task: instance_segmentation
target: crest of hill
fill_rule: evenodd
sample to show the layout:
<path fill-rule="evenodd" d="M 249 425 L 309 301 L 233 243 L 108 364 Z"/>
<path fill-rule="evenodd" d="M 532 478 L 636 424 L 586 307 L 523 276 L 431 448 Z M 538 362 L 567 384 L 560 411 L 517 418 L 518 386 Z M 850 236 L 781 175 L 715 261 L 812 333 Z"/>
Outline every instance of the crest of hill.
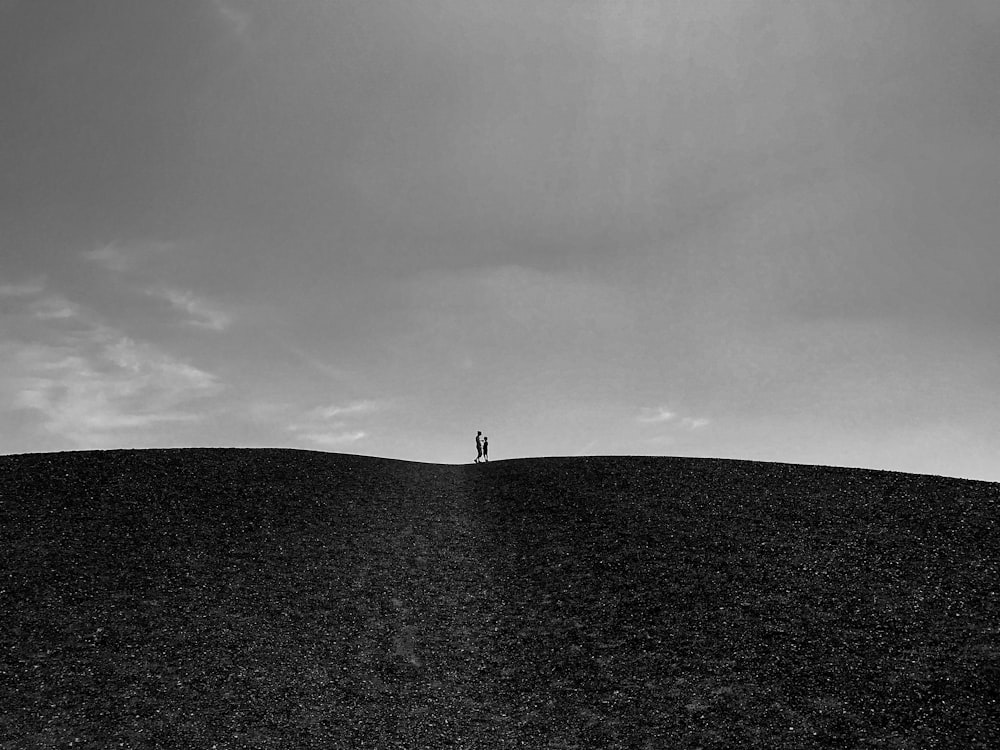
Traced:
<path fill-rule="evenodd" d="M 777 501 L 811 507 L 848 502 L 853 506 L 876 504 L 885 512 L 902 503 L 909 512 L 942 510 L 962 498 L 995 499 L 1000 485 L 981 481 L 864 469 L 719 459 L 625 456 L 544 457 L 501 460 L 479 465 L 442 465 L 356 455 L 288 449 L 178 448 L 65 452 L 0 456 L 0 501 L 8 514 L 20 508 L 29 513 L 56 506 L 79 511 L 135 502 L 164 508 L 220 506 L 264 509 L 310 505 L 310 501 L 329 503 L 336 497 L 356 503 L 397 502 L 425 491 L 427 502 L 447 494 L 465 495 L 473 502 L 487 491 L 494 499 L 518 486 L 536 502 L 554 506 L 571 497 L 595 499 L 602 494 L 611 502 L 615 494 L 634 493 L 691 500 L 713 496 L 720 506 L 762 505 Z"/>
<path fill-rule="evenodd" d="M 0 516 L 13 546 L 50 545 L 55 538 L 89 549 L 99 549 L 98 540 L 112 534 L 119 541 L 162 543 L 163 533 L 192 540 L 203 537 L 248 543 L 264 534 L 287 533 L 312 527 L 346 530 L 370 525 L 373 515 L 471 512 L 479 521 L 497 529 L 515 520 L 533 519 L 540 532 L 564 533 L 565 527 L 600 526 L 602 536 L 624 535 L 639 513 L 648 525 L 699 517 L 721 537 L 741 536 L 743 527 L 767 526 L 773 533 L 792 533 L 802 526 L 833 524 L 844 533 L 879 527 L 961 528 L 973 516 L 992 527 L 1000 485 L 987 482 L 873 470 L 715 459 L 611 456 L 531 458 L 498 461 L 487 464 L 441 465 L 364 456 L 285 449 L 186 448 L 94 451 L 0 456 Z"/>

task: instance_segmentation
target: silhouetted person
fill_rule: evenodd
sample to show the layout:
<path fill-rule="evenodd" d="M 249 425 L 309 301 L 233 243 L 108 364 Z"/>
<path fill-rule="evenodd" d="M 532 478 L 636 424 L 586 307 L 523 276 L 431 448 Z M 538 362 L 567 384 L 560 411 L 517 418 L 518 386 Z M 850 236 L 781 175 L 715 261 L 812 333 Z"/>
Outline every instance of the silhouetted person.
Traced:
<path fill-rule="evenodd" d="M 488 462 L 488 437 L 484 435 L 482 442 L 482 452 L 484 461 Z"/>
<path fill-rule="evenodd" d="M 483 450 L 482 435 L 481 431 L 477 431 L 476 442 L 477 453 L 477 457 L 474 463 L 479 463 L 482 458 L 483 454 Z"/>

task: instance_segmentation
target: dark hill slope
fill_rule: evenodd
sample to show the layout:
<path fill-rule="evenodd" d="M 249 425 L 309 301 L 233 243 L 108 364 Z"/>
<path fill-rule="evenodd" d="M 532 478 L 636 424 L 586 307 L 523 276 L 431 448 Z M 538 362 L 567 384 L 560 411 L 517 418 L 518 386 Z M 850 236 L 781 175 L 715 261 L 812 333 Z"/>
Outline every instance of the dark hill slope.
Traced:
<path fill-rule="evenodd" d="M 477 466 L 444 466 L 289 450 L 184 449 L 0 456 L 0 748 L 620 747 L 625 748 L 988 747 L 1000 731 L 999 484 L 883 472 L 714 460 L 609 457 L 517 460 Z"/>

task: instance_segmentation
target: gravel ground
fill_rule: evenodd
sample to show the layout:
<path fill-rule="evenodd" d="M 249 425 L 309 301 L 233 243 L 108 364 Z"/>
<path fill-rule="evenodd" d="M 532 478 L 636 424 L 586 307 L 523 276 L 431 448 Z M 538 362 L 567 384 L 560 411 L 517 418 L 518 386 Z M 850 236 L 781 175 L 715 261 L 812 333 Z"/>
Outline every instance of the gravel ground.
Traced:
<path fill-rule="evenodd" d="M 178 449 L 0 456 L 0 748 L 820 748 L 987 748 L 1000 733 L 999 484 L 886 472 L 702 459 L 604 457 L 531 459 L 449 466 L 290 450 Z"/>

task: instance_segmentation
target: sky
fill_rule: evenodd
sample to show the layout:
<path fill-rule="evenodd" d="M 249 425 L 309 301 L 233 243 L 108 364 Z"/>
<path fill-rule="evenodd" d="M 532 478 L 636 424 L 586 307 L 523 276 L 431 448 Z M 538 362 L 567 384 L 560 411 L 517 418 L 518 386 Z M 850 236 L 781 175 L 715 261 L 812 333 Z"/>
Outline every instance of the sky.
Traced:
<path fill-rule="evenodd" d="M 1000 4 L 991 0 L 339 0 L 0 0 L 0 453 L 155 447 L 290 447 L 444 463 L 472 461 L 477 429 L 490 437 L 491 457 L 622 454 L 715 457 L 876 468 L 1000 481 Z"/>

